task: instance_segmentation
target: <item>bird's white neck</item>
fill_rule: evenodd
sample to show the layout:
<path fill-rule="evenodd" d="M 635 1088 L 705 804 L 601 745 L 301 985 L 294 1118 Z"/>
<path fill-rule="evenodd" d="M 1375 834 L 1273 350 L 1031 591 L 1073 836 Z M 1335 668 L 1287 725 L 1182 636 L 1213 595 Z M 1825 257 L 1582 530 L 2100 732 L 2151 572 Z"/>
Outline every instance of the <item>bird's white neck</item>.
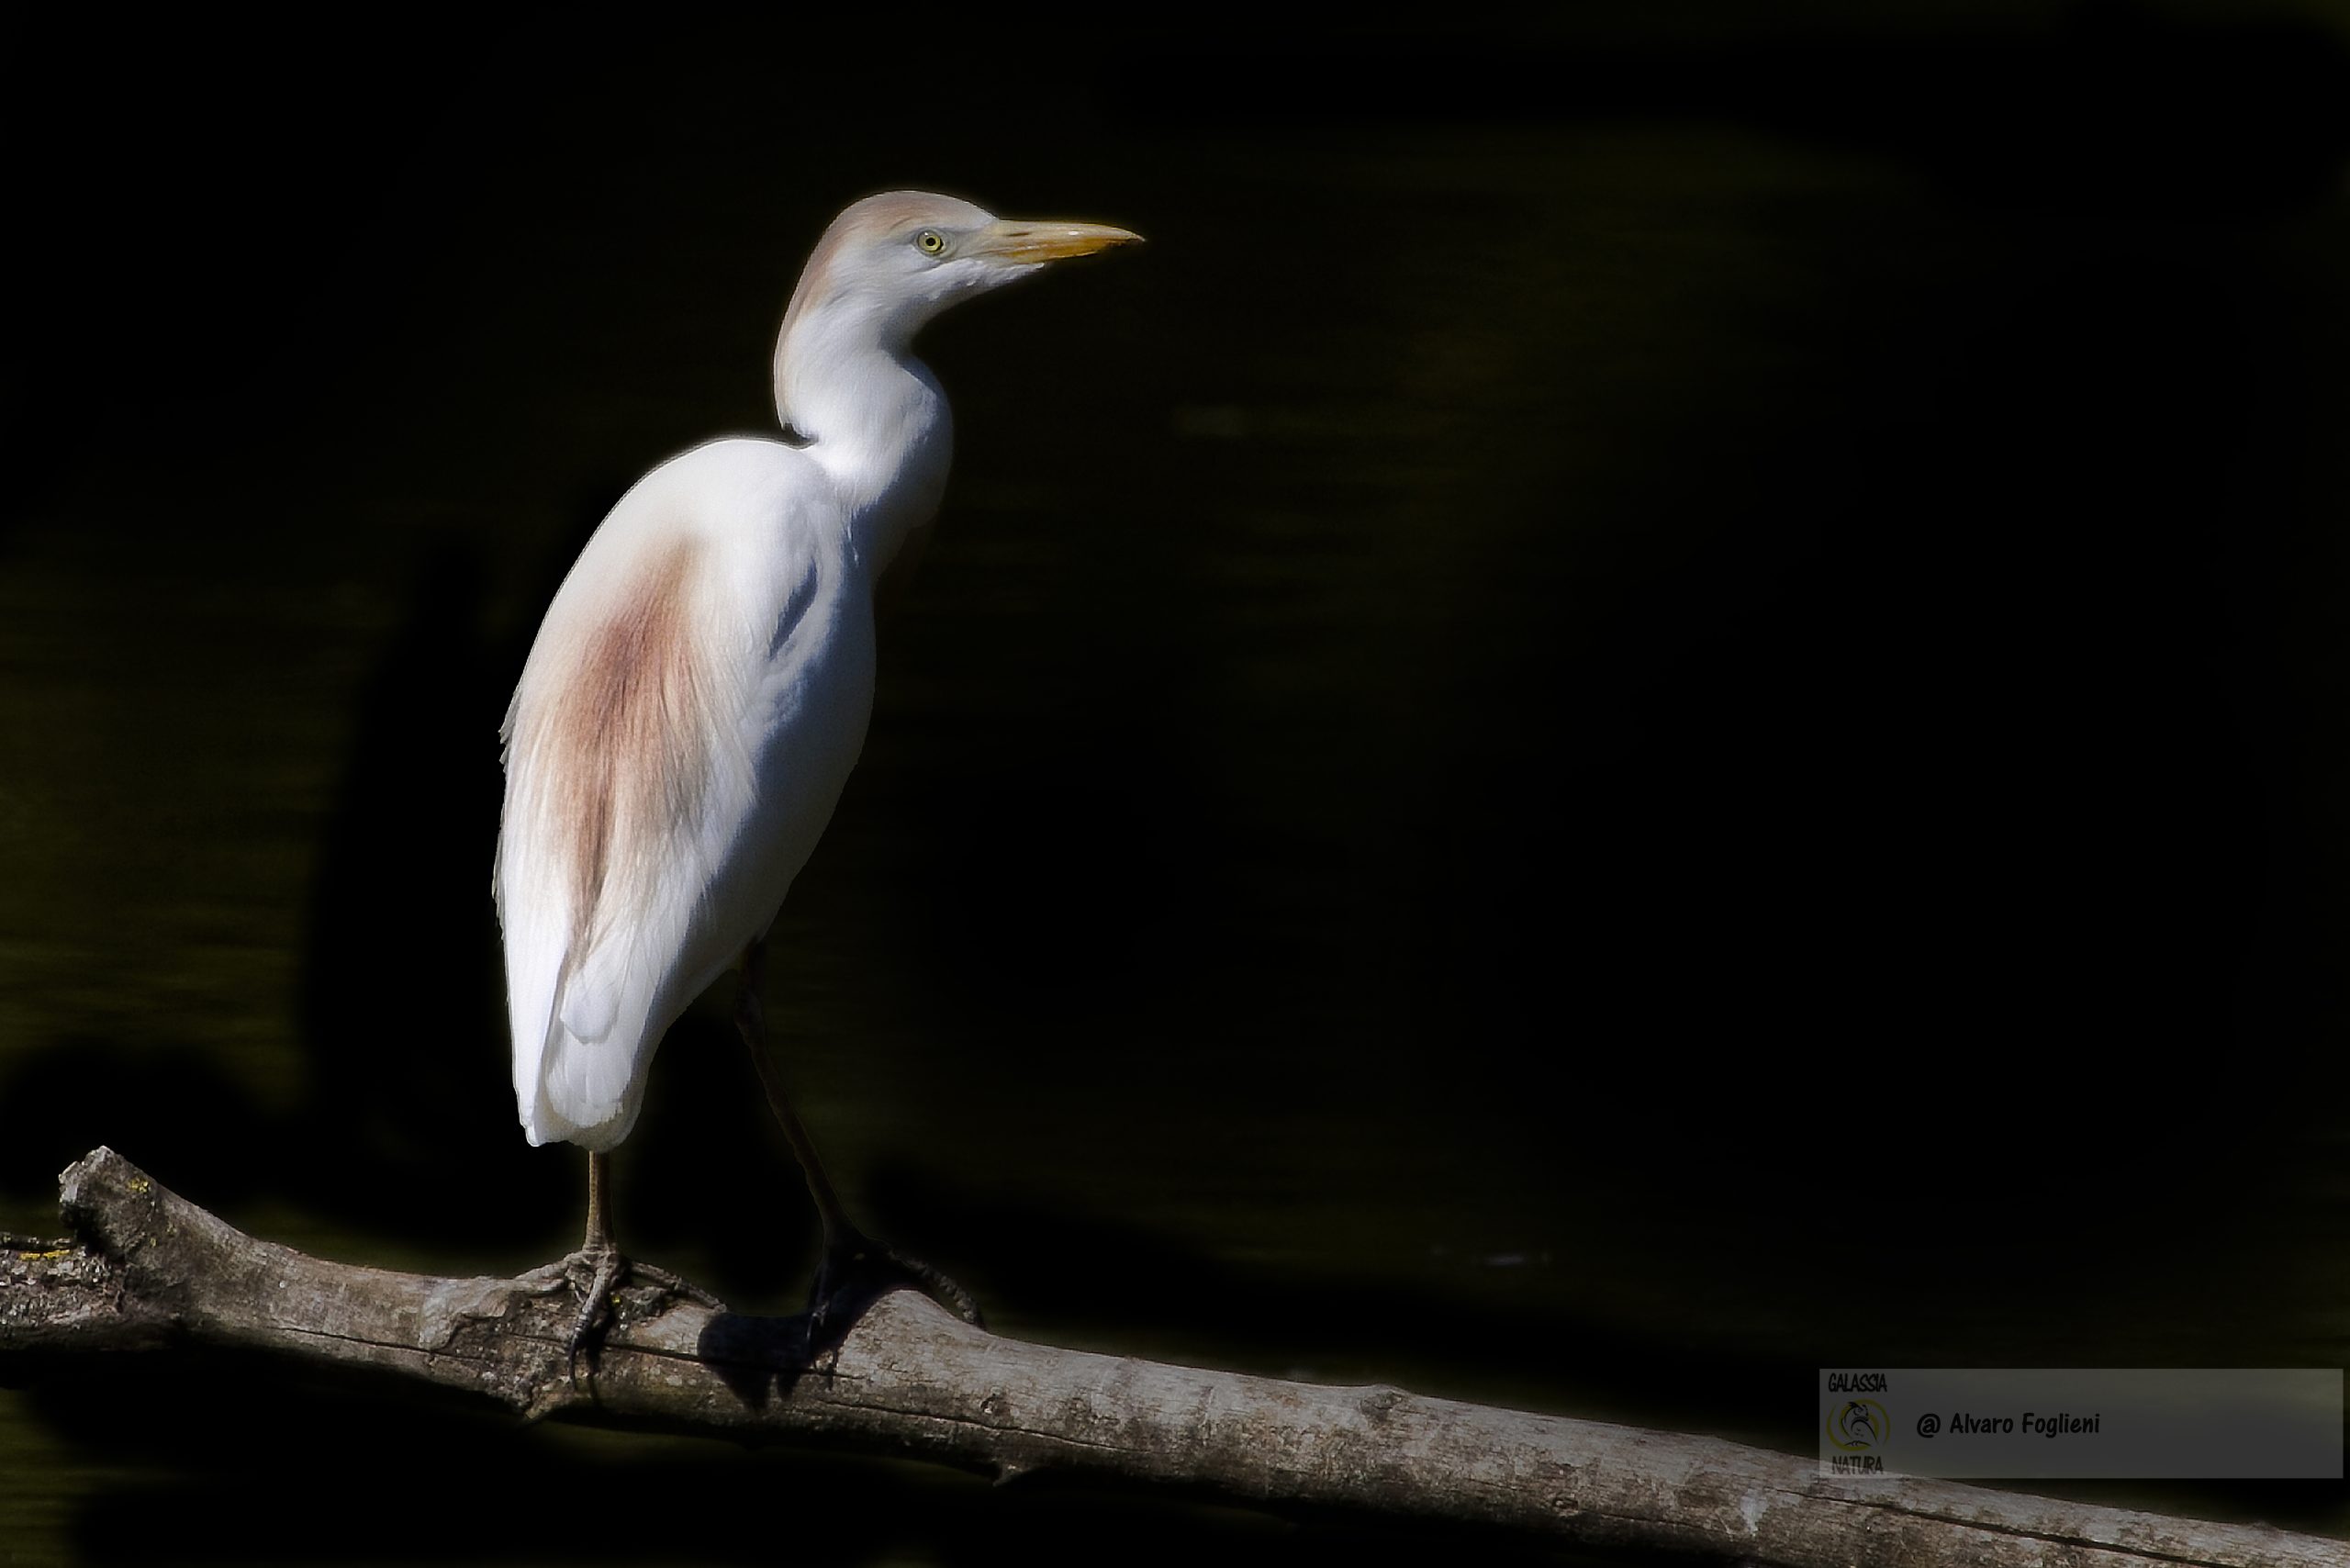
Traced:
<path fill-rule="evenodd" d="M 872 324 L 819 310 L 787 320 L 774 362 L 777 407 L 788 440 L 800 445 L 826 471 L 848 502 L 850 547 L 877 578 L 912 532 L 931 520 L 943 494 L 952 450 L 952 420 L 944 392 L 907 343 L 877 342 Z"/>

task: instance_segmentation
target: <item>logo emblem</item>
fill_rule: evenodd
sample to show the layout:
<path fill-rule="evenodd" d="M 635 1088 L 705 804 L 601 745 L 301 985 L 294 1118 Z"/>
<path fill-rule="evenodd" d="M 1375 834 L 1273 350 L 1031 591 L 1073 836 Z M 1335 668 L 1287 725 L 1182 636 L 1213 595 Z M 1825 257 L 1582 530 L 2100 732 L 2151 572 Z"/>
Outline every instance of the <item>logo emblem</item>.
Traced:
<path fill-rule="evenodd" d="M 1874 1400 L 1856 1399 L 1847 1401 L 1830 1415 L 1826 1435 L 1836 1448 L 1848 1452 L 1863 1451 L 1874 1449 L 1886 1440 L 1891 1430 L 1889 1416 L 1883 1406 Z"/>

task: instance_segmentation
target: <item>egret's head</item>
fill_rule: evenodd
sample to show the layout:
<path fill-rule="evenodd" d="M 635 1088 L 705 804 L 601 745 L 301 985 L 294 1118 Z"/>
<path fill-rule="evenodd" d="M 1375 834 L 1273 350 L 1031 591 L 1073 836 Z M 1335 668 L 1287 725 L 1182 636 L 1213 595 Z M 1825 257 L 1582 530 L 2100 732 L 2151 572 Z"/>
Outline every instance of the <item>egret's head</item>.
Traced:
<path fill-rule="evenodd" d="M 785 335 L 806 318 L 821 314 L 842 327 L 859 326 L 890 346 L 901 346 L 927 320 L 957 300 L 1026 275 L 1051 262 L 1138 241 L 1141 237 L 1123 229 L 1083 222 L 998 218 L 979 207 L 953 197 L 919 192 L 891 192 L 867 197 L 845 209 L 828 228 L 807 263 L 787 313 Z"/>

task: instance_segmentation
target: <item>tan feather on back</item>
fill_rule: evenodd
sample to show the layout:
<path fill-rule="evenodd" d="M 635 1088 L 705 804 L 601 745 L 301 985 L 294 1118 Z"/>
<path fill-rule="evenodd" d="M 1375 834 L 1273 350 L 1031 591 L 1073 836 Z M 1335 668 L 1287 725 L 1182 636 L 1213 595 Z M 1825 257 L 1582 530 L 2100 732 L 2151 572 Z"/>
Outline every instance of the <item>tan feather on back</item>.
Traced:
<path fill-rule="evenodd" d="M 669 845 L 671 826 L 690 819 L 704 787 L 709 758 L 703 747 L 689 742 L 706 729 L 711 681 L 697 662 L 688 613 L 699 545 L 690 537 L 676 541 L 644 567 L 615 610 L 588 634 L 573 670 L 520 741 L 534 778 L 549 782 L 555 793 L 542 802 L 556 830 L 540 839 L 565 851 L 573 919 L 570 949 L 576 958 L 592 949 L 601 935 L 599 914 L 608 885 L 649 875 Z"/>

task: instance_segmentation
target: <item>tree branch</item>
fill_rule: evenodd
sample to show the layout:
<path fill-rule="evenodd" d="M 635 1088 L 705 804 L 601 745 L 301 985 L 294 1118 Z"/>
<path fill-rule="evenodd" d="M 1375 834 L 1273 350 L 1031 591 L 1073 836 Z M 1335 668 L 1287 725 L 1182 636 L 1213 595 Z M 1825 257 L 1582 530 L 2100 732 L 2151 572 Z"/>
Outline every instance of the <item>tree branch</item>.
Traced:
<path fill-rule="evenodd" d="M 1009 1341 L 962 1323 L 910 1292 L 885 1296 L 811 1363 L 804 1319 L 761 1319 L 712 1311 L 650 1290 L 621 1289 L 617 1319 L 592 1367 L 564 1352 L 575 1304 L 556 1270 L 512 1280 L 431 1278 L 329 1263 L 246 1236 L 166 1190 L 108 1148 L 98 1149 L 62 1173 L 62 1210 L 74 1241 L 21 1244 L 0 1255 L 0 1360 L 205 1344 L 262 1349 L 330 1363 L 364 1366 L 489 1397 L 527 1415 L 926 1459 L 1008 1479 L 1041 1470 L 1179 1485 L 1247 1503 L 1320 1506 L 1490 1524 L 1597 1550 L 1673 1551 L 1796 1568 L 1854 1562 L 2127 1565 L 2318 1568 L 2342 1562 L 2342 1543 L 2261 1528 L 2194 1522 L 1920 1480 L 1832 1479 L 1809 1461 L 1725 1442 L 1421 1397 L 1382 1386 L 1334 1389 Z"/>

